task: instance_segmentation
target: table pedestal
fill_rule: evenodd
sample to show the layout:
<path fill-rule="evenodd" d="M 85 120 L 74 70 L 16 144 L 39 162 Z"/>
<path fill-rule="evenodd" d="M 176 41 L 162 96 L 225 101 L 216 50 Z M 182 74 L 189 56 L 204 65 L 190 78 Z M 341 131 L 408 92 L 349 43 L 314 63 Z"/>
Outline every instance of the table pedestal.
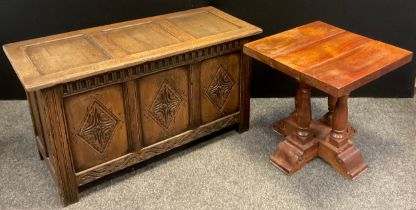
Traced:
<path fill-rule="evenodd" d="M 352 128 L 348 122 L 348 96 L 337 97 L 329 96 L 328 101 L 328 112 L 319 120 L 312 120 L 310 96 L 311 96 L 311 89 L 307 84 L 299 83 L 295 99 L 295 111 L 288 117 L 278 121 L 273 124 L 273 129 L 285 136 L 284 140 L 278 144 L 275 152 L 271 157 L 272 163 L 287 174 L 292 174 L 303 167 L 304 165 L 315 157 L 319 156 L 331 165 L 337 171 L 350 179 L 353 179 L 368 168 L 359 149 L 355 147 L 351 140 L 356 133 L 355 129 Z"/>

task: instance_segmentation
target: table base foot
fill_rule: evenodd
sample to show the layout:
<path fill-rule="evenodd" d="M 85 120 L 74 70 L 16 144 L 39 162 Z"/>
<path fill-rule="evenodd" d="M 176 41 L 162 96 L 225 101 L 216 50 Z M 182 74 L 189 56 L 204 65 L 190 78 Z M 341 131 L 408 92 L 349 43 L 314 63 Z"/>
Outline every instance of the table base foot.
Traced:
<path fill-rule="evenodd" d="M 347 144 L 339 148 L 336 147 L 329 143 L 330 142 L 326 140 L 320 142 L 319 149 L 319 157 L 327 162 L 338 172 L 344 176 L 352 180 L 354 179 L 368 168 L 367 164 L 364 160 L 361 151 L 353 144 L 350 139 Z"/>
<path fill-rule="evenodd" d="M 308 162 L 314 158 L 318 155 L 318 147 L 319 141 L 315 138 L 312 139 L 307 143 L 303 145 L 299 143 L 295 136 L 288 136 L 280 143 L 279 143 L 274 154 L 270 158 L 271 162 L 277 167 L 287 174 L 290 175 L 294 173 L 300 169 Z"/>
<path fill-rule="evenodd" d="M 285 137 L 283 141 L 279 143 L 274 154 L 270 157 L 271 163 L 288 175 L 290 175 L 301 169 L 304 165 L 315 157 L 318 156 L 327 162 L 337 171 L 344 176 L 352 180 L 366 170 L 368 166 L 367 166 L 359 149 L 352 143 L 351 138 L 356 135 L 356 131 L 348 122 L 347 131 L 348 143 L 342 147 L 338 148 L 328 142 L 327 137 L 328 139 L 332 128 L 326 124 L 324 120 L 312 120 L 310 126 L 309 131 L 314 138 L 313 143 L 302 146 L 294 137 L 297 127 L 297 125 L 293 116 L 288 117 L 275 122 L 272 126 L 273 130 L 279 133 Z"/>

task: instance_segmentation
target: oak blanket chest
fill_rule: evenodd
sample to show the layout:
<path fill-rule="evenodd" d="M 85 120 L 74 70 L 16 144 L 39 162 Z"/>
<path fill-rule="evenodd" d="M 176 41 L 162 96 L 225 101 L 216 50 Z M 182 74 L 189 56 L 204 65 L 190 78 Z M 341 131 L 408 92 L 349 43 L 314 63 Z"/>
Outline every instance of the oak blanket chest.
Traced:
<path fill-rule="evenodd" d="M 186 11 L 119 23 L 14 43 L 6 44 L 3 48 L 26 91 L 32 116 L 37 146 L 41 157 L 47 164 L 57 184 L 62 203 L 66 205 L 78 201 L 78 187 L 104 176 L 132 165 L 230 125 L 238 124 L 240 132 L 247 130 L 249 121 L 249 85 L 250 73 L 249 58 L 242 54 L 241 49 L 251 36 L 261 33 L 261 29 L 240 20 L 212 7 L 206 7 Z"/>

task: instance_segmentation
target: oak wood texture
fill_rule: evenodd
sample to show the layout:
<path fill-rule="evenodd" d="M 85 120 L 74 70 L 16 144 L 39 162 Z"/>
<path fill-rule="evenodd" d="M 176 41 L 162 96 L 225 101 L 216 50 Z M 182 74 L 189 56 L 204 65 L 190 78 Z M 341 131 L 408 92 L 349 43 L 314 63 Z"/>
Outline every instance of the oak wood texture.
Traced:
<path fill-rule="evenodd" d="M 139 111 L 142 123 L 143 137 L 143 147 L 151 145 L 169 137 L 180 133 L 186 130 L 190 126 L 189 115 L 189 94 L 188 87 L 189 81 L 187 68 L 178 68 L 165 71 L 142 78 L 139 82 L 140 107 Z M 171 104 L 167 104 L 168 112 L 160 112 L 163 108 L 165 100 L 170 100 Z"/>
<path fill-rule="evenodd" d="M 239 113 L 235 113 L 233 114 L 216 120 L 207 124 L 199 126 L 195 129 L 189 130 L 180 134 L 169 138 L 156 144 L 150 146 L 125 155 L 108 162 L 104 164 L 98 165 L 87 170 L 80 172 L 76 174 L 78 185 L 83 185 L 99 178 L 137 163 L 185 144 L 191 141 L 214 132 L 226 127 L 234 124 L 239 121 Z"/>
<path fill-rule="evenodd" d="M 297 80 L 299 84 L 295 98 L 295 111 L 287 117 L 276 122 L 272 125 L 273 129 L 286 137 L 277 145 L 275 153 L 271 157 L 271 162 L 287 174 L 292 174 L 299 170 L 309 161 L 318 156 L 325 160 L 337 171 L 349 179 L 353 179 L 366 170 L 368 166 L 358 148 L 353 144 L 352 137 L 357 134 L 348 121 L 348 96 L 350 92 L 411 61 L 413 53 L 409 51 L 356 34 L 344 30 L 319 21 L 318 21 L 248 43 L 244 47 L 244 53 L 271 66 L 276 69 L 291 76 Z M 329 94 L 328 101 L 328 111 L 320 120 L 312 120 L 310 96 L 311 87 L 319 89 Z"/>
<path fill-rule="evenodd" d="M 58 190 L 62 203 L 65 205 L 78 201 L 78 189 L 76 183 L 76 178 L 74 168 L 74 162 L 73 162 L 69 143 L 67 140 L 68 132 L 65 125 L 65 116 L 63 112 L 63 106 L 61 98 L 62 93 L 62 89 L 48 89 L 44 91 L 42 100 L 45 100 L 45 107 L 46 117 L 49 122 L 48 127 L 44 128 L 48 131 L 47 135 L 50 140 L 52 154 L 52 160 L 51 162 L 55 179 L 59 187 Z"/>
<path fill-rule="evenodd" d="M 129 148 L 127 139 L 126 116 L 123 100 L 121 84 L 117 84 L 94 90 L 87 93 L 64 98 L 64 107 L 70 142 L 72 155 L 74 159 L 74 166 L 76 172 L 85 170 L 91 167 L 113 159 L 123 155 L 127 153 Z M 105 133 L 102 137 L 100 132 L 95 132 L 94 128 Z M 117 141 L 111 141 L 111 139 L 117 139 Z M 98 124 L 102 121 L 103 125 Z"/>
<path fill-rule="evenodd" d="M 292 116 L 294 119 L 296 124 L 295 129 L 291 130 L 292 133 L 286 133 L 285 139 L 280 143 L 278 145 L 275 154 L 271 156 L 271 160 L 278 168 L 283 170 L 286 174 L 292 174 L 300 169 L 308 162 L 318 155 L 318 151 L 319 141 L 310 128 L 312 117 L 310 97 L 311 97 L 311 87 L 300 82 L 296 95 L 296 109 Z"/>
<path fill-rule="evenodd" d="M 118 69 L 136 65 L 150 61 L 165 58 L 175 54 L 188 52 L 221 43 L 254 35 L 260 33 L 261 29 L 229 15 L 213 7 L 205 7 L 196 9 L 119 23 L 76 31 L 30 40 L 3 45 L 5 52 L 23 85 L 26 90 L 31 91 L 52 86 L 58 84 L 100 74 Z"/>
<path fill-rule="evenodd" d="M 250 59 L 242 53 L 242 46 L 253 36 L 262 30 L 212 7 L 206 7 L 171 14 L 130 21 L 9 44 L 4 49 L 23 84 L 26 89 L 33 122 L 39 154 L 48 167 L 58 186 L 60 197 L 64 205 L 78 201 L 78 187 L 117 171 L 162 153 L 228 126 L 239 124 L 238 131 L 243 132 L 249 128 L 249 99 Z"/>
<path fill-rule="evenodd" d="M 240 53 L 234 53 L 221 56 L 214 60 L 213 59 L 202 61 L 200 67 L 201 101 L 201 122 L 204 123 L 209 122 L 220 117 L 225 116 L 238 111 L 239 107 L 240 87 L 239 83 L 240 79 Z"/>
<path fill-rule="evenodd" d="M 413 53 L 409 51 L 341 29 L 331 25 L 317 21 L 246 44 L 244 48 L 244 52 L 249 55 L 296 79 L 323 91 L 331 95 L 338 97 L 346 94 L 397 68 L 402 65 L 411 61 Z"/>

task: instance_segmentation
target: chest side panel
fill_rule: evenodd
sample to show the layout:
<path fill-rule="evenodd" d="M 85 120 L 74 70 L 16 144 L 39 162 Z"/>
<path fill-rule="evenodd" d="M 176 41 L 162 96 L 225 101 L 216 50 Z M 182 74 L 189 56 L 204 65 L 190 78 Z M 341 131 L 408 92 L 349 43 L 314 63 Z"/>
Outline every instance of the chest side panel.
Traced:
<path fill-rule="evenodd" d="M 239 51 L 234 53 L 228 54 L 209 59 L 201 62 L 200 72 L 201 94 L 201 120 L 203 124 L 238 111 L 239 110 L 240 84 L 240 80 L 239 76 L 240 70 L 240 55 Z"/>
<path fill-rule="evenodd" d="M 169 70 L 142 78 L 138 81 L 139 91 L 140 111 L 142 120 L 143 136 L 143 146 L 148 146 L 187 130 L 189 125 L 189 90 L 189 71 L 187 66 Z"/>
<path fill-rule="evenodd" d="M 121 84 L 115 84 L 95 90 L 86 92 L 81 94 L 68 97 L 64 99 L 64 106 L 69 136 L 69 140 L 75 168 L 77 172 L 87 169 L 91 167 L 127 154 L 128 150 L 128 143 L 126 125 L 126 121 L 124 105 L 124 99 Z"/>

